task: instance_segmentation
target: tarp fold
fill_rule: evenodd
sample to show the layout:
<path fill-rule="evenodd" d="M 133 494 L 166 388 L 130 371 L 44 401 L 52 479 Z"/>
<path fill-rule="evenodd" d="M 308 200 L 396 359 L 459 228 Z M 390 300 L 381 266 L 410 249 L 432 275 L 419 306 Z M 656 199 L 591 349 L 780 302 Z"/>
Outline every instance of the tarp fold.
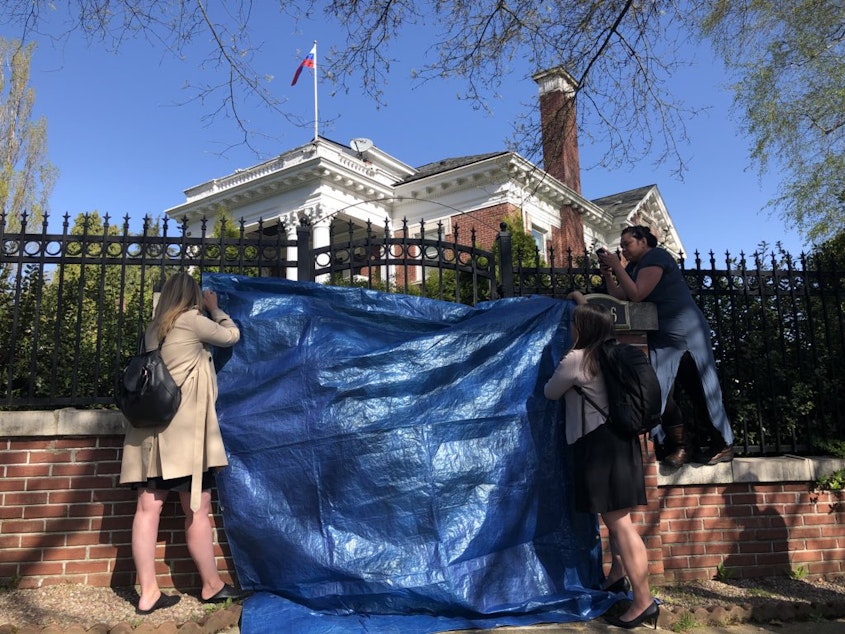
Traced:
<path fill-rule="evenodd" d="M 283 280 L 215 274 L 203 278 L 241 329 L 241 341 L 234 348 L 215 351 L 219 388 L 218 411 L 230 465 L 217 475 L 226 534 L 241 585 L 257 593 L 245 602 L 241 632 L 432 632 L 458 628 L 591 619 L 606 610 L 614 598 L 589 589 L 602 581 L 597 517 L 572 511 L 570 477 L 557 403 L 544 399 L 542 388 L 568 345 L 572 303 L 537 297 L 500 300 L 473 307 L 404 295 Z"/>

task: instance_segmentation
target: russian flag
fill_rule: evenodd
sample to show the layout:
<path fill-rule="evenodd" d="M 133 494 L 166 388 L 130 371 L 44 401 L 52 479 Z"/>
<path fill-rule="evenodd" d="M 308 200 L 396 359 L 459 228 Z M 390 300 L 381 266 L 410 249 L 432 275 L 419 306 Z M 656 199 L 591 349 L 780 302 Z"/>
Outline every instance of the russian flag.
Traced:
<path fill-rule="evenodd" d="M 291 86 L 295 85 L 303 69 L 307 67 L 312 69 L 316 67 L 316 42 L 311 50 L 301 62 L 296 71 L 292 81 Z"/>

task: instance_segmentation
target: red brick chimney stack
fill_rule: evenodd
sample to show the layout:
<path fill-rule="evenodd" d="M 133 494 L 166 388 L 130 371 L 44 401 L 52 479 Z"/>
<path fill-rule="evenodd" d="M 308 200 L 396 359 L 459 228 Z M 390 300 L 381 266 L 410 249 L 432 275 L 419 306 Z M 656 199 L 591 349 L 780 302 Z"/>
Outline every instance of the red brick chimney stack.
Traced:
<path fill-rule="evenodd" d="M 576 113 L 576 81 L 563 67 L 536 73 L 533 77 L 539 88 L 540 114 L 544 170 L 577 193 L 581 194 L 580 171 Z M 571 249 L 573 257 L 583 255 L 585 247 L 582 215 L 570 205 L 564 205 L 560 210 L 561 230 L 553 232 L 552 243 L 559 257 L 567 258 L 567 250 Z"/>
<path fill-rule="evenodd" d="M 563 68 L 557 68 L 536 73 L 533 77 L 539 88 L 540 110 L 544 167 L 545 171 L 559 180 L 579 194 L 581 194 L 579 152 L 578 147 L 575 90 L 578 82 Z"/>

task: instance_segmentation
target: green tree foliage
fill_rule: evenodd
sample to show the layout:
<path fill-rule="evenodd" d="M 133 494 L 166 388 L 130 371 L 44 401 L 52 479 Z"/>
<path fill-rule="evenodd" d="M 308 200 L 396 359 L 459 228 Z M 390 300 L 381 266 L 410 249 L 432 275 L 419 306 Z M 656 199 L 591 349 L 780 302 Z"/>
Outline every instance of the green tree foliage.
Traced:
<path fill-rule="evenodd" d="M 116 226 L 108 225 L 97 212 L 79 215 L 69 229 L 61 264 L 47 266 L 31 264 L 11 275 L 8 269 L 0 275 L 0 328 L 11 335 L 0 341 L 0 357 L 4 362 L 0 382 L 3 394 L 36 401 L 56 394 L 80 404 L 99 402 L 112 395 L 115 378 L 125 359 L 136 350 L 140 329 L 151 313 L 153 284 L 159 280 L 160 267 L 145 273 L 140 266 L 124 266 L 126 243 L 133 238 L 121 237 Z"/>
<path fill-rule="evenodd" d="M 829 268 L 836 268 L 841 272 L 845 267 L 845 229 L 830 239 L 824 242 L 815 248 L 812 254 L 814 258 L 818 260 L 820 264 L 825 265 Z"/>
<path fill-rule="evenodd" d="M 751 142 L 752 156 L 763 172 L 771 171 L 782 176 L 778 198 L 771 203 L 812 240 L 830 239 L 845 223 L 845 66 L 845 9 L 839 0 L 723 0 L 700 3 L 703 31 L 714 43 L 737 80 L 734 86 L 736 107 L 741 114 L 744 130 Z"/>
<path fill-rule="evenodd" d="M 688 63 L 686 42 L 697 39 L 716 45 L 736 80 L 735 104 L 750 139 L 751 154 L 761 170 L 782 177 L 780 196 L 770 203 L 814 241 L 828 238 L 842 225 L 845 214 L 845 159 L 843 149 L 845 74 L 842 5 L 834 0 L 650 0 L 571 0 L 488 2 L 465 0 L 408 3 L 391 0 L 314 0 L 283 8 L 288 17 L 309 19 L 321 12 L 346 29 L 346 43 L 320 56 L 322 74 L 346 90 L 360 89 L 380 102 L 391 68 L 392 46 L 411 30 L 427 33 L 428 49 L 414 73 L 419 82 L 457 78 L 463 87 L 458 95 L 480 109 L 491 110 L 514 76 L 559 67 L 567 69 L 577 82 L 579 132 L 592 146 L 605 149 L 599 162 L 606 167 L 635 164 L 646 158 L 673 166 L 680 176 L 685 172 L 686 122 L 693 112 L 667 89 L 669 79 Z M 78 0 L 68 3 L 66 21 L 56 27 L 52 0 L 0 0 L 0 18 L 26 36 L 35 32 L 67 39 L 74 31 L 115 51 L 129 38 L 140 36 L 159 42 L 164 50 L 181 61 L 194 59 L 213 79 L 192 87 L 209 107 L 209 118 L 230 114 L 249 146 L 263 131 L 248 130 L 247 109 L 257 102 L 295 122 L 271 88 L 270 78 L 258 69 L 260 44 L 251 40 L 256 20 L 267 18 L 248 0 L 225 0 L 212 4 L 154 0 Z M 516 121 L 514 143 L 530 161 L 542 156 L 538 122 L 533 108 L 523 121 Z"/>
<path fill-rule="evenodd" d="M 17 275 L 10 275 L 12 268 L 0 267 L 0 327 L 5 334 L 0 340 L 0 393 L 4 396 L 19 396 L 30 391 L 36 383 L 43 380 L 30 371 L 33 365 L 38 359 L 34 345 L 38 332 L 38 295 L 42 280 L 37 268 L 33 266 L 27 266 Z"/>
<path fill-rule="evenodd" d="M 511 241 L 514 261 L 514 265 L 527 268 L 532 267 L 541 267 L 546 266 L 545 261 L 534 238 L 526 231 L 522 211 L 518 209 L 506 215 L 501 221 L 511 235 Z M 499 244 L 490 245 L 496 256 L 498 262 Z"/>
<path fill-rule="evenodd" d="M 836 265 L 836 246 L 831 243 L 830 252 L 821 247 L 812 255 L 795 259 L 782 252 L 731 263 L 731 270 L 704 269 L 687 272 L 687 279 L 694 295 L 713 331 L 712 339 L 725 401 L 739 445 L 747 444 L 753 448 L 763 447 L 767 453 L 779 453 L 797 438 L 809 439 L 812 446 L 824 453 L 824 440 L 840 436 L 841 431 L 836 413 L 845 409 L 845 369 L 840 361 L 845 351 L 841 328 L 836 327 L 845 312 L 845 290 L 841 268 Z M 707 429 L 706 420 L 702 420 L 699 427 Z"/>
<path fill-rule="evenodd" d="M 751 155 L 762 171 L 782 178 L 778 197 L 769 203 L 813 241 L 828 238 L 845 223 L 845 36 L 845 10 L 838 0 L 694 0 L 680 3 L 669 0 L 646 2 L 592 0 L 494 3 L 467 1 L 412 4 L 387 0 L 359 0 L 351 2 L 331 2 L 325 10 L 347 28 L 347 44 L 337 55 L 331 70 L 343 81 L 356 81 L 355 69 L 362 69 L 364 87 L 378 98 L 390 67 L 389 44 L 401 38 L 403 31 L 423 23 L 432 28 L 434 59 L 424 60 L 418 74 L 422 81 L 454 77 L 464 81 L 465 97 L 481 108 L 489 108 L 490 98 L 506 85 L 520 58 L 532 60 L 529 72 L 563 65 L 577 81 L 579 128 L 594 146 L 607 148 L 602 165 L 633 164 L 647 156 L 661 162 L 673 162 L 680 175 L 687 169 L 679 145 L 686 142 L 685 120 L 690 113 L 676 96 L 668 94 L 664 83 L 686 63 L 684 40 L 701 39 L 716 46 L 735 79 L 735 106 L 750 142 Z M 521 148 L 529 158 L 539 155 L 536 122 L 518 128 Z"/>
<path fill-rule="evenodd" d="M 425 282 L 422 286 L 424 296 L 445 301 L 461 303 L 471 305 L 491 298 L 489 285 L 479 284 L 470 273 L 448 269 L 429 268 L 426 272 Z"/>
<path fill-rule="evenodd" d="M 469 272 L 430 268 L 426 272 L 426 278 L 424 287 L 426 296 L 473 305 L 475 297 L 480 301 L 492 299 L 489 285 L 478 286 L 474 280 L 473 275 Z M 533 237 L 525 231 L 522 212 L 518 209 L 506 215 L 502 221 L 506 230 L 510 235 L 513 266 L 521 283 L 531 285 L 536 284 L 539 277 L 548 277 L 537 273 L 537 268 L 547 266 Z M 500 265 L 500 246 L 497 240 L 492 245 L 481 245 L 480 249 L 493 252 L 493 266 L 498 272 Z M 488 258 L 480 257 L 476 266 L 486 268 L 490 266 Z"/>
<path fill-rule="evenodd" d="M 254 276 L 259 274 L 258 268 L 244 266 L 245 261 L 252 260 L 257 257 L 257 251 L 255 247 L 243 248 L 241 241 L 244 236 L 244 228 L 234 221 L 228 209 L 222 208 L 217 211 L 211 234 L 212 239 L 205 248 L 205 256 L 214 260 L 221 260 L 221 266 L 204 267 L 205 272 L 220 272 Z"/>
<path fill-rule="evenodd" d="M 119 361 L 126 356 L 122 349 L 132 352 L 137 344 L 138 322 L 134 317 L 143 311 L 142 305 L 151 306 L 151 292 L 142 297 L 139 269 L 121 267 L 121 245 L 106 238 L 119 236 L 118 227 L 106 224 L 97 212 L 78 215 L 69 233 L 79 240 L 68 244 L 66 264 L 56 269 L 44 290 L 42 317 L 46 331 L 54 334 L 59 346 L 53 360 L 55 377 L 60 391 L 78 395 L 96 395 L 111 394 Z"/>
<path fill-rule="evenodd" d="M 57 172 L 47 158 L 47 123 L 44 117 L 32 120 L 35 94 L 29 83 L 31 57 L 35 44 L 22 45 L 20 41 L 0 38 L 0 214 L 6 213 L 6 232 L 13 232 L 20 229 L 23 213 L 27 214 L 27 227 L 37 227 L 47 209 L 47 201 L 55 182 Z"/>

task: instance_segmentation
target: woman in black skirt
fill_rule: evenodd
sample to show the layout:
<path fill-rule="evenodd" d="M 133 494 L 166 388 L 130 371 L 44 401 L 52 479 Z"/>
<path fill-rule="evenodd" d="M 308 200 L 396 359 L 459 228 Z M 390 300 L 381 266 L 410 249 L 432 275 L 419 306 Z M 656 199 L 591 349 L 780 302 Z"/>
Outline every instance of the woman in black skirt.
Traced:
<path fill-rule="evenodd" d="M 608 405 L 607 395 L 599 364 L 599 351 L 603 342 L 614 337 L 612 316 L 607 308 L 593 304 L 581 304 L 574 310 L 573 347 L 565 356 L 544 388 L 545 397 L 555 400 L 565 398 L 567 444 L 574 445 L 574 465 L 575 507 L 578 512 L 599 513 L 608 530 L 612 564 L 603 589 L 615 592 L 633 590 L 633 600 L 627 610 L 617 618 L 607 618 L 611 624 L 630 629 L 646 622 L 656 625 L 659 609 L 650 592 L 648 581 L 648 565 L 645 545 L 631 519 L 630 513 L 633 507 L 646 504 L 642 455 L 636 439 L 619 436 L 606 422 L 604 415 L 588 403 L 574 388 L 579 388 L 606 412 Z"/>

